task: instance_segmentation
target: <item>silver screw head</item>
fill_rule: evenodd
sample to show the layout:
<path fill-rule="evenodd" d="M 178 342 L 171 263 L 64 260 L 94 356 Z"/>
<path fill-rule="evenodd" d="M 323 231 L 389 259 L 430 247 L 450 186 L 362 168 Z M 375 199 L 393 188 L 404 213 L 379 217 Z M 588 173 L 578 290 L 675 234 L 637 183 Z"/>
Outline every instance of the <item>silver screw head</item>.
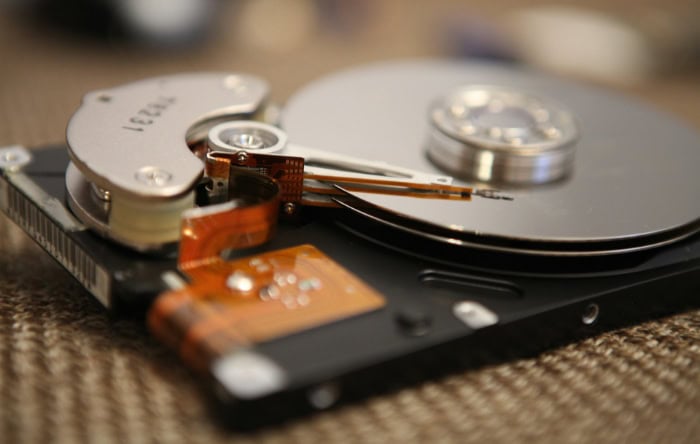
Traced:
<path fill-rule="evenodd" d="M 27 149 L 17 146 L 0 149 L 0 169 L 15 171 L 30 163 L 32 158 L 28 150 Z"/>
<path fill-rule="evenodd" d="M 293 202 L 288 202 L 283 205 L 283 212 L 287 215 L 291 216 L 291 215 L 295 214 L 296 210 L 296 206 Z"/>
<path fill-rule="evenodd" d="M 245 164 L 248 160 L 249 156 L 247 152 L 240 152 L 236 155 L 236 159 L 239 164 Z"/>
<path fill-rule="evenodd" d="M 158 167 L 147 166 L 139 169 L 135 174 L 136 180 L 148 186 L 155 187 L 161 187 L 167 185 L 172 179 L 172 174 Z"/>
<path fill-rule="evenodd" d="M 110 202 L 111 200 L 111 192 L 108 190 L 101 187 L 93 183 L 90 183 L 90 187 L 92 191 L 94 196 L 98 198 L 101 201 L 106 202 Z"/>

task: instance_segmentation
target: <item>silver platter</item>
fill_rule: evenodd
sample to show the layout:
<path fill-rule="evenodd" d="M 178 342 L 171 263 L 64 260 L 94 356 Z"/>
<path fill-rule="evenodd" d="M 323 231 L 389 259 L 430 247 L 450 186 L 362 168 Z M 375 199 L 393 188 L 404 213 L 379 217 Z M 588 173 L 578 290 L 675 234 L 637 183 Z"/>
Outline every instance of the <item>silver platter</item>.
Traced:
<path fill-rule="evenodd" d="M 700 225 L 700 178 L 700 136 L 698 132 L 670 116 L 618 94 L 507 66 L 483 63 L 422 60 L 375 64 L 338 73 L 318 80 L 301 90 L 289 100 L 281 123 L 294 143 L 435 173 L 445 173 L 427 155 L 435 127 L 430 112 L 436 101 L 453 91 L 473 85 L 495 85 L 562 104 L 574 117 L 577 129 L 573 165 L 564 177 L 554 182 L 521 185 L 472 181 L 471 185 L 488 188 L 497 187 L 514 197 L 513 201 L 476 198 L 470 202 L 425 199 L 354 193 L 364 204 L 361 211 L 378 222 L 454 245 L 500 251 L 545 255 L 600 255 L 641 250 L 663 245 L 698 232 Z M 457 178 L 457 184 L 469 184 Z"/>

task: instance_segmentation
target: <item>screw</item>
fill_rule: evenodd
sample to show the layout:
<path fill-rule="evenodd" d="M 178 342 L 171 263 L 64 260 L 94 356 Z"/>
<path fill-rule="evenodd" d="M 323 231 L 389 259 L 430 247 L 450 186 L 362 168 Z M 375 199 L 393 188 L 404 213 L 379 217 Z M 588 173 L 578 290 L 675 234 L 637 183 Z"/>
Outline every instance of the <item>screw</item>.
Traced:
<path fill-rule="evenodd" d="M 466 123 L 468 124 L 464 124 L 459 127 L 461 132 L 466 135 L 473 135 L 477 133 L 477 127 L 470 123 Z"/>
<path fill-rule="evenodd" d="M 16 154 L 18 153 L 10 152 L 6 152 L 8 153 L 4 153 L 2 157 L 2 161 L 8 163 L 15 163 L 19 158 L 20 157 Z"/>
<path fill-rule="evenodd" d="M 490 138 L 495 139 L 499 139 L 503 137 L 503 132 L 502 128 L 493 126 L 487 129 L 487 133 Z"/>
<path fill-rule="evenodd" d="M 451 115 L 452 116 L 456 119 L 464 119 L 467 114 L 467 110 L 465 106 L 461 104 L 454 104 L 448 108 Z"/>
<path fill-rule="evenodd" d="M 93 194 L 100 200 L 106 202 L 110 202 L 111 200 L 111 193 L 110 191 L 100 187 L 93 183 L 90 184 Z"/>
<path fill-rule="evenodd" d="M 155 187 L 161 187 L 165 185 L 172 180 L 172 175 L 168 172 L 162 169 L 155 167 L 148 166 L 140 169 L 136 172 L 135 176 L 138 181 L 148 186 Z"/>
<path fill-rule="evenodd" d="M 561 131 L 557 128 L 551 125 L 541 125 L 537 128 L 541 134 L 548 139 L 557 139 L 561 137 Z"/>
<path fill-rule="evenodd" d="M 237 163 L 241 164 L 245 164 L 248 160 L 249 156 L 247 152 L 243 151 L 237 154 L 236 159 Z"/>
<path fill-rule="evenodd" d="M 296 211 L 296 205 L 292 202 L 286 202 L 283 206 L 283 211 L 286 215 L 290 216 L 294 214 Z"/>
<path fill-rule="evenodd" d="M 13 148 L 0 149 L 0 169 L 6 169 L 12 171 L 16 171 L 31 162 L 31 154 L 23 148 L 19 147 L 11 147 Z"/>

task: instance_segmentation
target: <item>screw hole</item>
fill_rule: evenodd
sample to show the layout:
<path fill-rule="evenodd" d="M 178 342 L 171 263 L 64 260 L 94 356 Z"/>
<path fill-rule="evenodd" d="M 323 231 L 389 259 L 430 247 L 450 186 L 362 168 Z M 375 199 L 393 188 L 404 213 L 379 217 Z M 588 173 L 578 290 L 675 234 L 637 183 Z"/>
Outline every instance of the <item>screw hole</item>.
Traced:
<path fill-rule="evenodd" d="M 600 309 L 598 305 L 593 303 L 586 306 L 583 312 L 581 320 L 584 325 L 591 325 L 596 322 L 599 315 Z"/>
<path fill-rule="evenodd" d="M 340 399 L 341 391 L 340 386 L 336 383 L 329 382 L 317 386 L 311 389 L 307 394 L 307 398 L 311 406 L 319 410 L 324 410 L 334 405 Z"/>

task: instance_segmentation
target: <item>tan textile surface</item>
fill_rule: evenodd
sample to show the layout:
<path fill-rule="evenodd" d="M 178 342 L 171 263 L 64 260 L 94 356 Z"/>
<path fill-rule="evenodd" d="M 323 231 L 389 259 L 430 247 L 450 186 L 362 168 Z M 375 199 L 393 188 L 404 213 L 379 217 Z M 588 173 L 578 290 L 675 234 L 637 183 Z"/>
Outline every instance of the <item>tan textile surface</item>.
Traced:
<path fill-rule="evenodd" d="M 244 435 L 224 429 L 213 418 L 205 388 L 170 352 L 150 338 L 140 320 L 113 319 L 55 263 L 4 217 L 0 217 L 0 442 L 163 442 L 170 443 L 254 441 L 279 442 L 517 442 L 700 442 L 700 311 L 694 311 L 614 331 L 525 359 L 475 370 L 458 371 L 390 393 Z M 311 42 L 303 52 L 260 55 L 236 45 L 233 36 L 186 54 L 152 54 L 123 47 L 80 42 L 33 30 L 7 17 L 0 16 L 0 145 L 19 143 L 29 147 L 62 141 L 65 122 L 84 92 L 151 75 L 188 70 L 232 70 L 253 72 L 269 79 L 280 102 L 298 87 L 327 72 L 366 61 L 431 54 L 431 49 L 401 36 L 384 39 L 381 49 L 369 44 L 378 37 L 371 34 L 351 42 Z M 698 74 L 674 77 L 650 87 L 632 91 L 700 127 L 700 82 Z"/>

